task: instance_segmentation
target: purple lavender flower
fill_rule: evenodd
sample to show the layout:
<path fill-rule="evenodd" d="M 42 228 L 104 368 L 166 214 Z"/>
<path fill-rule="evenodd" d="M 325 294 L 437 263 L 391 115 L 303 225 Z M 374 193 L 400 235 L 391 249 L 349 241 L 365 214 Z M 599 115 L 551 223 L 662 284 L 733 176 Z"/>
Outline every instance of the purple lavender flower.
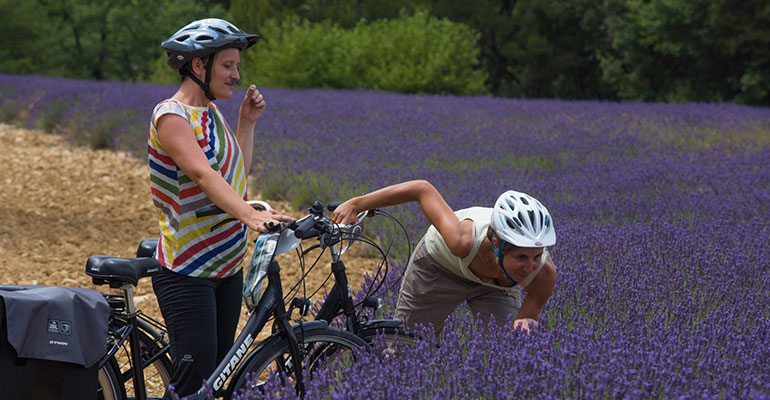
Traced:
<path fill-rule="evenodd" d="M 439 338 L 426 334 L 415 348 L 404 348 L 389 358 L 376 351 L 365 355 L 347 370 L 318 374 L 308 385 L 308 398 L 459 398 L 736 398 L 769 399 L 770 395 L 770 168 L 770 109 L 723 104 L 650 104 L 411 95 L 362 91 L 263 89 L 269 108 L 258 123 L 255 144 L 255 184 L 268 198 L 286 198 L 300 205 L 315 199 L 339 200 L 392 183 L 415 178 L 431 180 L 453 208 L 490 204 L 506 188 L 524 191 L 540 199 L 553 215 L 558 241 L 552 252 L 560 276 L 553 295 L 540 315 L 540 327 L 529 334 L 491 326 L 486 332 L 466 308 L 453 313 Z M 55 78 L 0 76 L 2 120 L 62 130 L 74 140 L 90 135 L 107 136 L 106 147 L 128 150 L 144 158 L 149 115 L 155 103 L 173 94 L 173 87 L 107 82 L 82 82 Z M 388 209 L 404 223 L 414 244 L 428 225 L 415 204 Z M 391 316 L 397 296 L 398 274 L 390 273 L 377 295 L 385 301 L 384 316 Z M 234 124 L 241 93 L 217 104 Z M 389 222 L 368 224 L 367 235 L 388 239 Z M 355 297 L 359 300 L 380 284 L 371 274 Z M 274 398 L 295 398 L 293 389 L 274 388 Z M 391 258 L 390 271 L 403 270 L 403 255 Z"/>

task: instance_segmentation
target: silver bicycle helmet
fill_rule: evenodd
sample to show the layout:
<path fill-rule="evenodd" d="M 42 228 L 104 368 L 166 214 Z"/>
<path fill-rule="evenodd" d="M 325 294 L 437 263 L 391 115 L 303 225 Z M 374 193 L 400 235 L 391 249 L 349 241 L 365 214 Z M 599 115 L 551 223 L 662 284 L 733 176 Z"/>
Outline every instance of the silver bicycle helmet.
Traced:
<path fill-rule="evenodd" d="M 208 18 L 195 21 L 182 28 L 161 44 L 168 54 L 168 64 L 174 69 L 179 70 L 190 60 L 195 57 L 204 57 L 224 48 L 235 47 L 245 50 L 257 42 L 259 35 L 246 33 L 226 20 L 214 18 Z"/>
<path fill-rule="evenodd" d="M 556 237 L 551 217 L 547 209 L 536 199 L 524 193 L 509 190 L 502 194 L 496 201 L 492 214 L 491 226 L 500 239 L 515 246 L 524 247 L 543 247 L 555 245 Z"/>
<path fill-rule="evenodd" d="M 231 23 L 225 20 L 216 18 L 208 18 L 192 22 L 179 30 L 160 45 L 166 50 L 168 57 L 167 62 L 170 67 L 189 77 L 200 85 L 209 100 L 215 100 L 209 89 L 211 70 L 213 63 L 213 57 L 209 57 L 206 67 L 206 73 L 205 82 L 202 82 L 185 67 L 189 61 L 196 57 L 205 57 L 225 48 L 237 48 L 244 50 L 255 44 L 261 36 L 254 34 L 249 34 L 241 30 Z"/>

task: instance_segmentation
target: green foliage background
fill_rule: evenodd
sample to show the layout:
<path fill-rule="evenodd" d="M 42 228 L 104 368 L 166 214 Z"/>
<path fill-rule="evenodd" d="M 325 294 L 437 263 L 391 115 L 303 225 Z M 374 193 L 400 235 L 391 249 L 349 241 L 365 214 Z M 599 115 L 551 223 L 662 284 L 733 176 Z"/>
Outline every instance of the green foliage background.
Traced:
<path fill-rule="evenodd" d="M 758 105 L 770 105 L 770 3 L 759 0 L 732 1 L 724 0 L 477 0 L 469 3 L 450 0 L 159 0 L 14 0 L 0 0 L 0 72 L 12 74 L 42 74 L 77 78 L 159 82 L 176 82 L 177 76 L 166 65 L 159 43 L 187 22 L 202 17 L 224 17 L 247 31 L 258 32 L 266 39 L 244 57 L 245 80 L 265 86 L 300 87 L 363 88 L 414 93 L 487 94 L 510 97 L 688 102 L 734 102 Z"/>

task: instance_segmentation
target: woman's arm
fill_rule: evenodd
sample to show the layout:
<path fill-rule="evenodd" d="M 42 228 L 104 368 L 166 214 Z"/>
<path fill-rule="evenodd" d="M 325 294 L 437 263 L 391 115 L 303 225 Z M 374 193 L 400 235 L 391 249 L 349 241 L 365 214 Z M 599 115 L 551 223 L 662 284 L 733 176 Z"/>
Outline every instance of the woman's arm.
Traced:
<path fill-rule="evenodd" d="M 157 124 L 159 139 L 164 149 L 177 165 L 194 183 L 200 187 L 213 203 L 251 228 L 263 232 L 267 232 L 264 223 L 269 222 L 276 224 L 283 221 L 288 221 L 292 219 L 276 212 L 262 211 L 256 211 L 244 201 L 222 177 L 218 172 L 211 168 L 203 152 L 196 141 L 192 128 L 187 120 L 175 114 L 167 114 L 160 117 Z"/>
<path fill-rule="evenodd" d="M 331 219 L 340 223 L 356 222 L 356 215 L 362 211 L 396 205 L 413 201 L 418 201 L 424 214 L 434 227 L 438 230 L 452 253 L 460 257 L 464 257 L 470 252 L 473 238 L 473 224 L 465 221 L 461 222 L 454 213 L 434 186 L 424 180 L 414 180 L 400 183 L 382 188 L 370 193 L 350 199 L 336 208 Z"/>
<path fill-rule="evenodd" d="M 254 138 L 254 130 L 257 119 L 261 116 L 265 109 L 266 103 L 262 95 L 254 85 L 250 85 L 246 92 L 239 111 L 239 117 L 236 135 L 238 143 L 242 151 L 245 170 L 246 174 L 248 175 L 252 166 Z"/>
<path fill-rule="evenodd" d="M 536 328 L 538 324 L 537 321 L 544 305 L 551 296 L 555 286 L 557 274 L 555 265 L 549 255 L 542 270 L 535 278 L 525 289 L 527 293 L 525 300 L 520 309 L 514 322 L 513 328 L 520 328 L 528 332 L 530 329 L 530 324 L 532 324 L 532 328 Z"/>

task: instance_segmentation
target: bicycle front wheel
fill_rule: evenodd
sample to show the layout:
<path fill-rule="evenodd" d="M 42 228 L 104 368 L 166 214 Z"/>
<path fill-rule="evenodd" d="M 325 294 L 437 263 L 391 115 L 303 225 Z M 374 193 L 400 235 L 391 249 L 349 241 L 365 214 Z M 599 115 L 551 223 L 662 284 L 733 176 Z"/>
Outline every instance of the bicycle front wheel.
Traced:
<path fill-rule="evenodd" d="M 370 345 L 374 347 L 379 340 L 385 343 L 389 349 L 399 346 L 415 347 L 417 346 L 416 341 L 417 337 L 400 326 L 383 326 L 374 325 L 363 328 L 360 336 Z"/>
<path fill-rule="evenodd" d="M 279 379 L 282 385 L 290 385 L 300 393 L 297 378 L 301 377 L 305 383 L 316 373 L 322 370 L 344 368 L 355 361 L 354 349 L 364 349 L 368 348 L 367 344 L 360 338 L 348 332 L 326 327 L 321 328 L 301 329 L 295 326 L 295 334 L 302 350 L 303 359 L 299 362 L 295 362 L 292 357 L 288 340 L 277 335 L 271 336 L 256 350 L 256 354 L 245 364 L 237 379 L 233 382 L 228 390 L 231 398 L 235 394 L 253 394 L 259 396 L 267 393 L 266 385 L 270 379 Z"/>

